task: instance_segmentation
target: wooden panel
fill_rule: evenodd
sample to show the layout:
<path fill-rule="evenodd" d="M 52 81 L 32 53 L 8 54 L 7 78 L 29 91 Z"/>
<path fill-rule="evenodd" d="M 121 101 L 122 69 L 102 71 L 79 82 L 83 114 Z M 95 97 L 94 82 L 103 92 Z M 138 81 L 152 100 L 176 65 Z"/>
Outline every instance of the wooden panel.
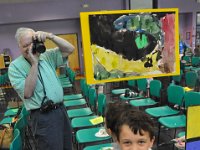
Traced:
<path fill-rule="evenodd" d="M 78 48 L 77 41 L 77 34 L 58 34 L 60 35 L 56 35 L 62 38 L 67 40 L 68 41 L 73 45 L 74 45 L 75 49 L 73 53 L 70 56 L 69 54 L 68 63 L 70 68 L 78 73 L 80 71 L 79 62 Z M 45 45 L 47 49 L 50 48 L 56 47 L 56 46 L 52 41 L 48 40 L 45 43 Z"/>

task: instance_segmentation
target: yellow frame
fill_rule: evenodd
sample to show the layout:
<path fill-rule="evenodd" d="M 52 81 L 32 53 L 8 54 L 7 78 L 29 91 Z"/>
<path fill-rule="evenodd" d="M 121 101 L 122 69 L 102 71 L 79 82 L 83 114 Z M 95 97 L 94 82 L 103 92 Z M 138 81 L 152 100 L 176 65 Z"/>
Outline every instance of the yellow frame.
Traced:
<path fill-rule="evenodd" d="M 179 37 L 178 18 L 178 9 L 176 8 L 170 8 L 166 9 L 152 9 L 132 10 L 125 10 L 107 11 L 87 12 L 81 12 L 80 15 L 81 22 L 82 36 L 83 48 L 84 56 L 84 60 L 85 70 L 86 80 L 88 84 L 95 84 L 99 83 L 112 82 L 126 80 L 132 79 L 147 78 L 162 76 L 166 76 L 179 75 L 180 73 L 180 68 L 179 49 Z M 89 16 L 92 15 L 115 14 L 140 13 L 155 13 L 164 12 L 174 12 L 175 14 L 175 62 L 176 66 L 175 67 L 175 71 L 171 73 L 153 74 L 145 76 L 132 76 L 124 78 L 119 78 L 100 80 L 96 80 L 94 77 L 93 63 L 92 56 L 91 46 L 90 37 L 90 31 Z"/>

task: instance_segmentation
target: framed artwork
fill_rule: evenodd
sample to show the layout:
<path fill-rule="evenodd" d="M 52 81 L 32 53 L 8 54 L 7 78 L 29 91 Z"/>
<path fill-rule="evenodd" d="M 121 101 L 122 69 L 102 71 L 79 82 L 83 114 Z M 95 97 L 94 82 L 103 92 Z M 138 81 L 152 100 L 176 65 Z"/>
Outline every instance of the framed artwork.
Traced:
<path fill-rule="evenodd" d="M 80 16 L 81 24 L 85 70 L 87 83 L 90 84 L 110 82 L 133 79 L 145 78 L 162 76 L 177 75 L 180 73 L 180 68 L 178 44 L 179 43 L 178 34 L 178 9 L 174 9 L 160 9 L 126 10 L 107 11 L 89 12 L 81 12 Z"/>

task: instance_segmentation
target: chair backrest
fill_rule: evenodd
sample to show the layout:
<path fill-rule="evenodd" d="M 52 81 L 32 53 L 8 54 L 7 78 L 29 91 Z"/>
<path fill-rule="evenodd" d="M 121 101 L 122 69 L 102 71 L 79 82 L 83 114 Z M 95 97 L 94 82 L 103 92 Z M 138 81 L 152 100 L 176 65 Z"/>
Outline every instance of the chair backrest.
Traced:
<path fill-rule="evenodd" d="M 193 67 L 198 66 L 200 65 L 200 57 L 197 57 L 193 56 L 191 62 L 192 60 L 192 65 Z"/>
<path fill-rule="evenodd" d="M 187 62 L 185 63 L 190 63 L 191 61 L 191 56 L 183 56 L 183 58 L 181 58 Z"/>
<path fill-rule="evenodd" d="M 81 89 L 84 97 L 87 99 L 89 98 L 89 86 L 87 84 L 85 79 L 81 79 L 80 82 Z"/>
<path fill-rule="evenodd" d="M 96 107 L 95 103 L 96 105 L 96 96 L 97 98 L 96 89 L 94 88 L 90 88 L 89 91 L 89 102 L 90 106 L 95 108 Z"/>
<path fill-rule="evenodd" d="M 132 87 L 136 86 L 136 80 L 128 80 L 128 86 Z"/>
<path fill-rule="evenodd" d="M 83 79 L 80 79 L 80 85 L 82 94 L 84 91 L 84 87 L 86 83 L 86 82 L 85 78 L 81 78 Z"/>
<path fill-rule="evenodd" d="M 172 76 L 172 78 L 174 81 L 179 83 L 180 84 L 182 79 L 183 73 L 182 69 L 181 71 L 180 69 L 180 75 Z"/>
<path fill-rule="evenodd" d="M 168 102 L 173 104 L 177 104 L 177 105 L 181 106 L 183 102 L 183 98 L 185 93 L 185 91 L 183 87 L 178 85 L 169 85 L 167 89 Z"/>
<path fill-rule="evenodd" d="M 10 150 L 22 150 L 22 139 L 21 138 L 19 129 L 15 129 L 14 132 L 14 138 L 10 145 Z"/>
<path fill-rule="evenodd" d="M 146 92 L 147 91 L 147 87 L 148 83 L 146 78 L 142 79 L 138 79 L 137 82 L 138 89 L 139 91 L 143 91 Z"/>
<path fill-rule="evenodd" d="M 106 95 L 102 93 L 98 94 L 98 104 L 97 111 L 98 115 L 104 115 L 104 111 L 106 103 Z"/>
<path fill-rule="evenodd" d="M 190 106 L 199 105 L 200 105 L 200 92 L 196 92 L 192 91 L 190 92 L 186 92 L 184 97 L 185 107 L 186 108 Z"/>
<path fill-rule="evenodd" d="M 75 82 L 76 74 L 74 71 L 71 71 L 69 75 L 69 80 L 72 82 L 70 83 L 74 83 Z"/>
<path fill-rule="evenodd" d="M 84 95 L 87 100 L 89 99 L 89 93 L 90 85 L 89 85 L 86 83 L 85 82 L 84 89 Z"/>
<path fill-rule="evenodd" d="M 66 74 L 69 76 L 72 71 L 72 69 L 71 68 L 66 66 Z"/>
<path fill-rule="evenodd" d="M 27 118 L 30 114 L 30 112 L 26 110 L 25 106 L 23 106 L 21 112 L 22 116 L 23 114 L 24 124 L 27 125 L 28 125 L 28 121 Z"/>
<path fill-rule="evenodd" d="M 22 131 L 26 124 L 25 125 L 24 116 L 23 114 L 18 115 L 20 116 L 18 120 L 16 122 L 14 126 L 14 129 L 20 129 L 18 130 Z"/>
<path fill-rule="evenodd" d="M 154 97 L 160 98 L 161 97 L 161 93 L 162 85 L 161 81 L 157 80 L 151 80 L 150 85 L 150 95 L 152 96 L 156 96 Z"/>
<path fill-rule="evenodd" d="M 196 84 L 197 84 L 198 76 L 197 72 L 193 71 L 189 71 L 185 73 L 185 80 L 186 86 L 190 87 L 191 88 L 195 88 Z"/>

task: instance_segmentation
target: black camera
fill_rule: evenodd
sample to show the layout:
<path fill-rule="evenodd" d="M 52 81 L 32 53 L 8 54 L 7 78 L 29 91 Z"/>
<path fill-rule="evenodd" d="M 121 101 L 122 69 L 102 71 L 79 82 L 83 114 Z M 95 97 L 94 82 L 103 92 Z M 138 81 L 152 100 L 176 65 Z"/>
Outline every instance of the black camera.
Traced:
<path fill-rule="evenodd" d="M 126 88 L 128 89 L 125 89 L 125 93 L 124 97 L 129 97 L 130 89 Z"/>
<path fill-rule="evenodd" d="M 36 52 L 40 53 L 44 53 L 46 50 L 46 48 L 43 42 L 39 41 L 37 40 L 39 39 L 33 39 L 33 43 L 32 52 L 34 55 Z"/>
<path fill-rule="evenodd" d="M 139 93 L 134 92 L 129 89 L 127 89 L 126 88 L 124 97 L 129 98 L 133 98 L 139 95 L 137 94 Z"/>
<path fill-rule="evenodd" d="M 52 100 L 48 100 L 42 104 L 40 108 L 40 112 L 45 113 L 46 113 L 52 110 L 54 103 Z"/>

